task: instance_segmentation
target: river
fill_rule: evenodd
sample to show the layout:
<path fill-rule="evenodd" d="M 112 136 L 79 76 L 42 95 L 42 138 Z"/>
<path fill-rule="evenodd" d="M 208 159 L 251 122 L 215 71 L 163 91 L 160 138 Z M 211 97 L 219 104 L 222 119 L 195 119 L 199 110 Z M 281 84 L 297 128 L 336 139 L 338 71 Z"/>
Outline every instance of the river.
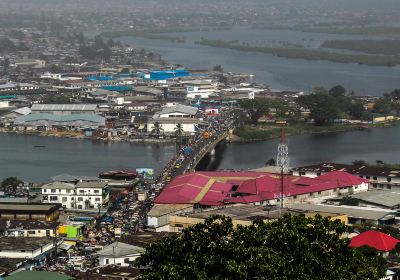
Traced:
<path fill-rule="evenodd" d="M 113 143 L 83 139 L 74 139 L 47 137 L 6 134 L 1 133 L 0 138 L 0 179 L 12 176 L 16 176 L 25 180 L 38 183 L 43 182 L 48 182 L 52 176 L 64 173 L 75 175 L 81 175 L 96 176 L 102 171 L 112 170 L 124 168 L 127 169 L 133 169 L 139 167 L 146 167 L 153 168 L 157 171 L 161 170 L 166 162 L 172 158 L 175 150 L 175 146 L 170 144 L 142 144 L 123 142 L 113 142 Z M 44 146 L 46 147 L 33 147 L 36 145 Z"/>
<path fill-rule="evenodd" d="M 198 69 L 209 69 L 218 64 L 222 65 L 225 71 L 254 73 L 256 82 L 268 84 L 272 89 L 293 90 L 307 90 L 321 86 L 328 88 L 340 84 L 349 90 L 353 90 L 360 95 L 379 95 L 385 92 L 389 92 L 396 88 L 400 87 L 400 67 L 391 67 L 360 65 L 353 63 L 336 63 L 325 61 L 311 61 L 300 59 L 291 59 L 276 57 L 270 54 L 257 53 L 215 48 L 193 44 L 203 38 L 207 39 L 234 40 L 244 41 L 253 44 L 262 44 L 266 42 L 289 42 L 295 44 L 301 44 L 311 47 L 316 47 L 325 40 L 346 39 L 376 39 L 376 37 L 350 35 L 311 33 L 286 30 L 252 30 L 244 28 L 234 28 L 233 30 L 175 33 L 165 34 L 186 39 L 184 43 L 171 42 L 166 40 L 149 39 L 137 37 L 122 37 L 118 39 L 124 43 L 140 48 L 160 53 L 166 61 Z"/>
<path fill-rule="evenodd" d="M 107 143 L 81 139 L 68 139 L 7 134 L 0 134 L 0 180 L 13 175 L 32 182 L 49 182 L 51 177 L 63 173 L 96 176 L 100 171 L 124 168 L 151 167 L 159 171 L 168 160 L 174 155 L 175 146 L 170 144 L 135 144 L 124 142 Z M 400 146 L 397 141 L 400 137 L 400 127 L 391 127 L 389 128 L 378 128 L 365 131 L 359 131 L 320 135 L 302 135 L 289 137 L 288 142 L 291 166 L 319 163 L 324 161 L 331 162 L 349 163 L 356 159 L 364 160 L 374 163 L 376 159 L 392 163 L 399 163 Z M 231 143 L 219 146 L 215 155 L 211 157 L 211 162 L 202 168 L 213 169 L 250 169 L 264 166 L 266 161 L 272 157 L 276 158 L 278 139 L 254 143 Z M 43 148 L 35 148 L 34 145 L 43 145 Z"/>

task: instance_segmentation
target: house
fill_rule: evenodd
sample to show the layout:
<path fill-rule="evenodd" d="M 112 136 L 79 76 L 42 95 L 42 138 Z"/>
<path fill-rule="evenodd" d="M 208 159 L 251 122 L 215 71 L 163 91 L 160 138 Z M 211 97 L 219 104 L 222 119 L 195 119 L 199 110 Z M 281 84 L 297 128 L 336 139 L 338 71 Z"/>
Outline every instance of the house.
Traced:
<path fill-rule="evenodd" d="M 140 256 L 145 250 L 144 248 L 120 242 L 115 242 L 106 246 L 96 254 L 99 256 L 99 266 L 101 267 L 109 265 L 116 265 L 124 267 L 127 266 Z"/>
<path fill-rule="evenodd" d="M 9 126 L 13 124 L 16 118 L 21 116 L 25 116 L 31 113 L 31 109 L 28 107 L 23 107 L 21 108 L 15 109 L 0 116 L 0 122 L 6 126 Z"/>
<path fill-rule="evenodd" d="M 108 185 L 106 182 L 96 181 L 87 182 L 85 181 L 81 181 L 76 184 L 57 182 L 53 182 L 42 186 L 42 202 L 47 202 L 60 203 L 65 209 L 94 209 L 101 208 L 108 204 L 109 194 L 108 189 Z"/>
<path fill-rule="evenodd" d="M 49 222 L 56 221 L 59 216 L 59 209 L 61 208 L 61 204 L 53 203 L 0 203 L 0 220 L 37 220 Z"/>
<path fill-rule="evenodd" d="M 382 232 L 377 231 L 369 230 L 358 235 L 352 238 L 349 247 L 356 247 L 368 246 L 374 248 L 379 251 L 381 255 L 387 257 L 392 250 L 396 248 L 396 246 L 400 241 L 400 240 L 390 236 Z"/>
<path fill-rule="evenodd" d="M 335 171 L 343 171 L 360 177 L 369 180 L 369 187 L 374 189 L 379 188 L 391 189 L 400 187 L 400 170 L 392 168 L 383 167 L 379 166 L 355 165 L 346 164 L 330 163 L 324 163 L 320 164 L 298 167 L 292 169 L 293 175 L 300 176 L 304 176 L 314 178 L 328 172 Z"/>

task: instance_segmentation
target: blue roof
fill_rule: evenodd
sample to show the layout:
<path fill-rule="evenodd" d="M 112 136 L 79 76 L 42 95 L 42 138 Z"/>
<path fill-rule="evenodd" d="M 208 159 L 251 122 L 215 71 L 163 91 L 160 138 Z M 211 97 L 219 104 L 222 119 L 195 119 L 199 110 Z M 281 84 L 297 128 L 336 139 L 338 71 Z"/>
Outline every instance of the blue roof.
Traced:
<path fill-rule="evenodd" d="M 115 78 L 111 76 L 90 76 L 86 78 L 87 80 L 92 81 L 104 81 L 115 80 Z"/>
<path fill-rule="evenodd" d="M 108 86 L 104 86 L 100 88 L 104 90 L 112 91 L 123 92 L 130 91 L 134 88 L 131 86 L 121 86 L 115 85 L 112 85 Z"/>
<path fill-rule="evenodd" d="M 165 80 L 175 78 L 192 76 L 192 75 L 188 70 L 182 69 L 178 69 L 176 70 L 164 70 L 150 71 L 150 78 L 148 78 L 146 79 L 153 80 Z M 142 77 L 144 77 L 144 74 L 142 74 Z"/>

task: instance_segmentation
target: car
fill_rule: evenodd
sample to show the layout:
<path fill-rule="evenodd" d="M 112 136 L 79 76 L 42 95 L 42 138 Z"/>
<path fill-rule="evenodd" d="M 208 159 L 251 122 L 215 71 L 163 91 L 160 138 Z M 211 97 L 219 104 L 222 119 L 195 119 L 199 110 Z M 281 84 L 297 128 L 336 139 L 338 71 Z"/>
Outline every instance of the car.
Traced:
<path fill-rule="evenodd" d="M 182 166 L 178 163 L 176 165 L 175 163 L 175 168 L 178 169 Z"/>
<path fill-rule="evenodd" d="M 172 177 L 171 176 L 167 176 L 166 178 L 166 182 L 170 182 L 172 179 Z"/>

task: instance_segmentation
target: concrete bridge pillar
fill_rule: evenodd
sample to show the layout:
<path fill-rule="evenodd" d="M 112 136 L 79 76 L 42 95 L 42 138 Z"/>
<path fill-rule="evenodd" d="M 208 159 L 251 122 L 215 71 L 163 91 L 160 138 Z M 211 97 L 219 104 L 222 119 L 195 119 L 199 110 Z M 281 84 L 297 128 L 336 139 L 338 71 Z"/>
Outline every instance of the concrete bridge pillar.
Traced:
<path fill-rule="evenodd" d="M 210 155 L 213 156 L 215 155 L 215 148 L 210 151 Z"/>

